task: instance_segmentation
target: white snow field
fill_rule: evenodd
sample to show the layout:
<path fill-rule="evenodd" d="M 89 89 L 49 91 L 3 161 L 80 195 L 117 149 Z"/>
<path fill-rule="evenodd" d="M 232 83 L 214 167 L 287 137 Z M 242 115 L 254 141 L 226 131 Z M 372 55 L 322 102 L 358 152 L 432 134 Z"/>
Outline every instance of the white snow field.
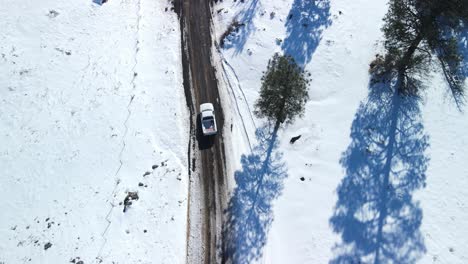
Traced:
<path fill-rule="evenodd" d="M 225 109 L 227 124 L 226 137 L 236 143 L 230 151 L 231 162 L 230 175 L 233 188 L 226 214 L 225 240 L 226 258 L 236 263 L 444 263 L 459 264 L 468 263 L 468 171 L 467 167 L 468 117 L 453 104 L 441 71 L 436 66 L 424 82 L 427 86 L 422 100 L 397 98 L 385 87 L 369 86 L 368 66 L 380 48 L 382 19 L 387 11 L 387 2 L 382 0 L 253 0 L 237 1 L 225 0 L 217 3 L 213 12 L 216 40 L 221 47 L 221 37 L 233 20 L 242 25 L 226 38 L 216 60 L 222 69 Z M 264 120 L 250 117 L 261 83 L 262 74 L 274 52 L 289 53 L 312 74 L 305 115 L 279 130 L 277 141 L 272 139 Z M 466 32 L 459 43 L 467 49 Z M 299 135 L 300 139 L 291 145 L 288 140 Z"/>
<path fill-rule="evenodd" d="M 3 197 L 0 206 L 0 264 L 30 263 L 145 263 L 185 263 L 188 176 L 187 175 L 188 113 L 183 92 L 181 67 L 179 22 L 168 1 L 134 0 L 112 0 L 101 6 L 90 0 L 61 0 L 25 1 L 2 0 L 0 6 L 0 189 Z M 123 213 L 126 192 L 138 192 L 138 199 Z"/>

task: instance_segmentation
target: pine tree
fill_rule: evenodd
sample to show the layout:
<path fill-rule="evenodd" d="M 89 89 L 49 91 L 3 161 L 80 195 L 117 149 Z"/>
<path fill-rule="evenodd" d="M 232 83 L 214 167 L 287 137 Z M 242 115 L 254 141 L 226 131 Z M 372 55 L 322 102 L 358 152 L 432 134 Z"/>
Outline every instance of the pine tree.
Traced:
<path fill-rule="evenodd" d="M 424 73 L 427 69 L 434 54 L 438 59 L 450 88 L 457 102 L 463 97 L 465 77 L 462 72 L 461 63 L 463 59 L 454 34 L 460 31 L 464 23 L 468 22 L 468 0 L 390 0 L 388 12 L 384 19 L 383 31 L 385 39 L 384 46 L 386 51 L 385 56 L 378 56 L 371 64 L 370 72 L 374 78 L 379 79 L 395 74 L 400 82 L 399 92 L 405 94 L 413 94 L 418 92 L 421 87 L 417 80 L 418 74 Z"/>
<path fill-rule="evenodd" d="M 255 113 L 258 117 L 265 118 L 276 123 L 275 128 L 278 128 L 280 124 L 292 122 L 296 116 L 301 116 L 304 112 L 304 108 L 308 98 L 308 91 L 306 73 L 302 68 L 297 65 L 294 59 L 290 56 L 282 56 L 275 54 L 268 64 L 267 69 L 262 78 L 262 84 L 259 98 L 255 104 Z"/>

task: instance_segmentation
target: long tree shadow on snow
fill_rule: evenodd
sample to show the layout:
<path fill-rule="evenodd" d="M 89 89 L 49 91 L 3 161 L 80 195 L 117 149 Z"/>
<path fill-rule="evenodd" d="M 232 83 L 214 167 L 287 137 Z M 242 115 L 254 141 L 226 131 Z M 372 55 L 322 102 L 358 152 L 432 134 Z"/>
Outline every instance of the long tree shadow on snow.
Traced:
<path fill-rule="evenodd" d="M 293 4 L 287 18 L 286 22 L 287 34 L 282 45 L 282 48 L 285 54 L 291 55 L 299 65 L 303 66 L 311 60 L 312 56 L 319 44 L 323 30 L 327 27 L 331 25 L 330 10 L 330 4 L 329 0 L 294 0 Z"/>
<path fill-rule="evenodd" d="M 456 74 L 455 78 L 459 80 L 462 83 L 466 83 L 466 78 L 468 75 L 468 24 L 463 29 L 458 32 L 454 33 L 454 36 L 458 43 L 458 48 L 462 57 L 460 64 L 460 70 Z M 463 111 L 463 107 L 466 103 L 466 99 L 463 94 L 457 94 L 452 92 L 451 96 L 460 111 Z M 453 82 L 445 73 L 443 70 L 448 86 L 453 90 L 455 86 Z"/>
<path fill-rule="evenodd" d="M 244 48 L 248 38 L 252 32 L 256 29 L 255 25 L 253 23 L 253 19 L 257 12 L 259 5 L 259 0 L 248 0 L 248 2 L 240 1 L 239 0 L 238 5 L 245 5 L 243 9 L 234 19 L 234 21 L 237 21 L 239 25 L 235 31 L 225 37 L 223 47 L 228 49 L 231 48 L 235 48 L 236 53 L 242 52 Z"/>
<path fill-rule="evenodd" d="M 283 187 L 283 181 L 287 176 L 287 172 L 284 164 L 282 161 L 282 153 L 276 151 L 277 145 L 277 128 L 273 130 L 267 126 L 262 128 L 257 129 L 256 134 L 258 144 L 248 156 L 243 155 L 241 159 L 242 166 L 242 170 L 235 172 L 235 179 L 237 185 L 225 211 L 225 222 L 223 226 L 223 252 L 222 263 L 227 263 L 244 264 L 258 259 L 262 256 L 263 246 L 265 245 L 269 228 L 273 220 L 272 204 L 276 198 L 280 195 Z"/>
<path fill-rule="evenodd" d="M 455 31 L 450 27 L 442 28 L 443 35 L 448 39 L 454 39 L 455 43 L 458 47 L 458 50 L 461 56 L 459 65 L 449 63 L 441 59 L 440 57 L 444 57 L 444 49 L 437 49 L 434 51 L 438 58 L 442 72 L 449 89 L 447 96 L 457 107 L 459 111 L 463 112 L 463 108 L 466 103 L 466 98 L 463 86 L 466 82 L 466 78 L 468 75 L 468 24 Z"/>
<path fill-rule="evenodd" d="M 462 79 L 465 80 L 468 75 L 468 25 L 464 25 L 466 26 L 456 35 L 456 39 L 458 40 L 458 46 L 462 56 L 463 56 L 463 59 L 461 63 L 462 67 L 461 66 L 462 69 L 460 74 Z"/>
<path fill-rule="evenodd" d="M 341 235 L 341 242 L 335 245 L 333 250 L 335 257 L 329 262 L 333 264 L 368 263 L 415 263 L 426 251 L 423 239 L 419 230 L 423 215 L 419 203 L 412 198 L 413 192 L 425 186 L 425 174 L 429 160 L 424 153 L 429 145 L 421 120 L 420 105 L 419 99 L 414 97 L 403 97 L 394 92 L 390 84 L 371 85 L 367 100 L 361 103 L 353 121 L 351 131 L 351 143 L 343 154 L 340 162 L 347 173 L 337 189 L 338 200 L 335 206 L 333 215 L 330 220 L 333 230 Z"/>

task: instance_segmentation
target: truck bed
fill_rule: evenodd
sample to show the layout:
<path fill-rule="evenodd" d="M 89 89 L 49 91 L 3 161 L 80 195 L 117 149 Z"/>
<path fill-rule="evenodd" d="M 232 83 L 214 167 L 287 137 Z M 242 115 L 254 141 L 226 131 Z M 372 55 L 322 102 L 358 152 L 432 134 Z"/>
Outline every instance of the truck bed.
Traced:
<path fill-rule="evenodd" d="M 215 132 L 214 121 L 213 119 L 209 120 L 203 120 L 202 123 L 204 132 Z"/>

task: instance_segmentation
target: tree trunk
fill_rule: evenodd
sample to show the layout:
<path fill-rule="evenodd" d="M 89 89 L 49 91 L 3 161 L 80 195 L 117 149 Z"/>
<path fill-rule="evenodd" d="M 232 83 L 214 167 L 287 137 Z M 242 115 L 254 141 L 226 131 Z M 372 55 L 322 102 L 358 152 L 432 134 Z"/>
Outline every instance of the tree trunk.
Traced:
<path fill-rule="evenodd" d="M 412 43 L 411 45 L 405 53 L 403 57 L 399 62 L 398 69 L 397 68 L 398 76 L 399 84 L 400 84 L 397 88 L 399 93 L 405 93 L 407 86 L 406 88 L 407 83 L 405 79 L 404 80 L 407 69 L 407 67 L 416 50 L 423 39 L 423 35 L 421 32 Z"/>

